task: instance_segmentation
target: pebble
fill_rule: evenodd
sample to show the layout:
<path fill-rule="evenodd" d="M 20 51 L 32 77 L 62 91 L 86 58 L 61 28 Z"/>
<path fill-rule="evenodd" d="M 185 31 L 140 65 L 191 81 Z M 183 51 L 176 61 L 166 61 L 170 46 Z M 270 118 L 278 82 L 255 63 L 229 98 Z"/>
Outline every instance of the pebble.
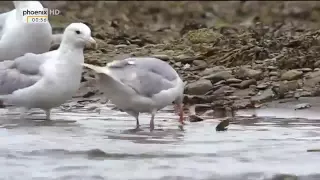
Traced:
<path fill-rule="evenodd" d="M 307 103 L 300 103 L 302 104 L 297 104 L 294 109 L 295 110 L 304 109 L 312 107 L 311 106 L 311 104 Z"/>
<path fill-rule="evenodd" d="M 303 73 L 302 71 L 296 70 L 290 70 L 288 71 L 287 71 L 282 74 L 280 79 L 283 80 L 290 80 L 288 81 L 292 80 L 295 80 L 300 78 L 301 76 L 302 78 Z"/>
<path fill-rule="evenodd" d="M 192 63 L 195 59 L 195 57 L 192 57 L 184 54 L 180 54 L 182 55 L 179 55 L 173 58 L 174 60 L 179 62 L 186 63 Z"/>
<path fill-rule="evenodd" d="M 257 82 L 255 81 L 257 80 L 251 79 L 247 80 L 242 81 L 239 85 L 239 88 L 244 89 L 248 88 L 250 85 L 256 85 Z"/>
<path fill-rule="evenodd" d="M 232 72 L 226 71 L 222 71 L 214 73 L 213 74 L 202 77 L 205 79 L 211 80 L 213 82 L 211 83 L 215 83 L 218 82 L 222 80 L 226 80 L 233 77 L 231 73 Z"/>
<path fill-rule="evenodd" d="M 242 81 L 242 80 L 235 78 L 230 78 L 226 80 L 227 85 L 228 84 L 237 83 L 241 83 Z"/>
<path fill-rule="evenodd" d="M 277 67 L 273 66 L 268 66 L 267 69 L 270 70 L 277 70 Z"/>
<path fill-rule="evenodd" d="M 252 97 L 251 100 L 254 102 L 262 102 L 272 99 L 274 95 L 274 93 L 271 89 L 267 89 L 257 95 Z"/>
<path fill-rule="evenodd" d="M 313 70 L 311 68 L 300 68 L 302 69 L 298 69 L 301 70 L 303 73 L 310 72 Z"/>
<path fill-rule="evenodd" d="M 190 69 L 191 65 L 190 67 L 190 64 L 185 64 L 183 67 L 184 70 Z"/>
<path fill-rule="evenodd" d="M 170 57 L 168 55 L 164 54 L 155 54 L 150 57 L 152 57 L 160 59 L 164 61 L 166 61 L 170 60 Z"/>
<path fill-rule="evenodd" d="M 269 76 L 279 76 L 279 73 L 275 71 L 273 71 L 269 73 Z"/>
<path fill-rule="evenodd" d="M 268 84 L 264 83 L 260 84 L 259 84 L 255 87 L 260 90 L 264 90 L 268 88 Z"/>
<path fill-rule="evenodd" d="M 120 45 L 115 45 L 115 48 L 124 48 L 128 46 L 125 44 L 118 44 Z"/>
<path fill-rule="evenodd" d="M 218 72 L 222 71 L 226 71 L 227 69 L 223 66 L 215 66 L 211 68 L 206 68 L 206 69 L 199 73 L 199 75 L 204 76 L 205 76 Z"/>
<path fill-rule="evenodd" d="M 207 66 L 207 62 L 203 60 L 194 60 L 193 63 L 194 65 L 202 67 L 206 67 Z"/>
<path fill-rule="evenodd" d="M 261 78 L 262 72 L 263 71 L 251 69 L 246 67 L 240 67 L 236 73 L 236 77 L 240 79 L 254 79 L 259 80 Z"/>
<path fill-rule="evenodd" d="M 213 88 L 213 86 L 210 80 L 202 79 L 201 78 L 200 80 L 193 82 L 187 85 L 186 88 L 187 93 L 193 95 L 202 95 L 204 94 Z"/>

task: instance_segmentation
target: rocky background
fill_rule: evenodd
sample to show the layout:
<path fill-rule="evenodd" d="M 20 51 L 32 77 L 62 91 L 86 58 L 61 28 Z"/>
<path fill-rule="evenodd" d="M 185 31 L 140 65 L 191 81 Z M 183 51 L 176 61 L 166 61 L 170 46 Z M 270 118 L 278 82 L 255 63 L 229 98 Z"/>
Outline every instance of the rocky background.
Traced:
<path fill-rule="evenodd" d="M 302 96 L 317 96 L 320 92 L 319 84 L 320 78 L 320 2 L 313 1 L 259 1 L 190 2 L 142 1 L 123 2 L 109 1 L 83 1 L 79 2 L 53 1 L 42 2 L 47 7 L 60 9 L 61 15 L 57 16 L 51 16 L 50 20 L 55 32 L 61 32 L 69 23 L 77 21 L 84 22 L 92 28 L 92 32 L 99 45 L 98 50 L 86 50 L 86 62 L 104 66 L 108 61 L 133 56 L 154 56 L 169 62 L 181 75 L 188 83 L 185 90 L 185 104 L 205 104 L 210 107 L 219 107 L 227 105 L 237 109 L 254 107 L 259 108 L 264 102 L 284 98 L 298 98 Z M 86 71 L 83 80 L 83 86 L 78 95 L 85 98 L 99 94 L 97 89 L 90 83 L 93 75 Z M 0 9 L 12 8 L 12 2 L 1 2 Z"/>

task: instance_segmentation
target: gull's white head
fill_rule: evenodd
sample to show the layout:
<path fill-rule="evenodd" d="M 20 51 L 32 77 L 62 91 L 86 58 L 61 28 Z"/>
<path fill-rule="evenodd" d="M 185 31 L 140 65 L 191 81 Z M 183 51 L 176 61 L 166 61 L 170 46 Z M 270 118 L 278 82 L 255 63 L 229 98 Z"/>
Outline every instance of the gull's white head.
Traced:
<path fill-rule="evenodd" d="M 63 39 L 61 44 L 65 43 L 70 45 L 71 44 L 79 48 L 90 47 L 96 48 L 97 46 L 96 42 L 91 36 L 91 32 L 90 28 L 86 25 L 82 23 L 72 23 L 66 28 L 63 35 Z"/>
<path fill-rule="evenodd" d="M 42 4 L 38 1 L 13 1 L 13 3 L 16 9 L 28 8 L 37 9 L 41 9 L 43 8 Z"/>

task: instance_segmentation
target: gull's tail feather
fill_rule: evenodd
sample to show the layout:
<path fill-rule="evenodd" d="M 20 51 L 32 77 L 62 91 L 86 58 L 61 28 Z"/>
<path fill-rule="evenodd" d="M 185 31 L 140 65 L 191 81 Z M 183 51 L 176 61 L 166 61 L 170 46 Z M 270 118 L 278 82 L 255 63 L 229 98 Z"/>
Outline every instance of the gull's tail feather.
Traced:
<path fill-rule="evenodd" d="M 102 67 L 89 64 L 86 63 L 82 63 L 82 66 L 86 67 L 93 70 L 98 73 L 109 75 L 109 71 L 107 67 Z"/>

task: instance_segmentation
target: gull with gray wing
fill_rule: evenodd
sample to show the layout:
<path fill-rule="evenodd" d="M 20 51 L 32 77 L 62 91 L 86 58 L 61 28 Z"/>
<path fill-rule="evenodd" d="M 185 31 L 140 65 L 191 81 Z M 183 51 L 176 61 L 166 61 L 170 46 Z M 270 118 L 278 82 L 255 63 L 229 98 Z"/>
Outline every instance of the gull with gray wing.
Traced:
<path fill-rule="evenodd" d="M 85 46 L 97 45 L 95 41 L 91 36 L 91 31 L 88 26 L 82 23 L 71 23 L 65 30 L 63 34 L 63 38 L 59 49 L 41 54 L 28 53 L 20 57 L 10 61 L 4 61 L 0 63 L 0 98 L 4 103 L 22 107 L 27 110 L 33 108 L 38 108 L 43 109 L 46 113 L 46 119 L 50 120 L 50 110 L 55 107 L 59 106 L 72 98 L 75 92 L 76 93 L 80 86 L 81 77 L 83 68 L 81 64 L 84 62 L 84 56 L 83 51 Z"/>
<path fill-rule="evenodd" d="M 159 59 L 148 57 L 136 57 L 134 58 L 129 58 L 122 60 L 118 60 L 108 63 L 106 67 L 100 67 L 88 64 L 83 64 L 84 66 L 93 70 L 98 74 L 99 82 L 102 91 L 111 102 L 124 111 L 136 118 L 136 129 L 139 129 L 139 113 L 151 113 L 150 130 L 154 130 L 154 118 L 157 111 L 174 102 L 180 117 L 179 122 L 184 125 L 183 110 L 183 99 L 184 83 L 175 70 L 167 63 Z"/>

